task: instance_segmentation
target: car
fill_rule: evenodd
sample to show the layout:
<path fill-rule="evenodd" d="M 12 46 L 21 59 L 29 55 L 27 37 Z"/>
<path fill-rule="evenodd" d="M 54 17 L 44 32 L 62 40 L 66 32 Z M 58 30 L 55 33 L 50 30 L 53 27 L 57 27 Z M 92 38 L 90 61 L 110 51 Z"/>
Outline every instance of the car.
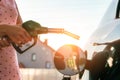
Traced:
<path fill-rule="evenodd" d="M 90 66 L 93 66 L 88 69 L 88 72 L 84 72 L 86 73 L 82 76 L 84 76 L 83 80 L 84 80 L 84 78 L 88 76 L 89 74 L 89 80 L 119 80 L 120 78 L 116 75 L 120 75 L 119 70 L 118 68 L 114 67 L 114 65 L 118 65 L 116 66 L 119 67 L 119 64 L 113 63 L 117 60 L 113 57 L 117 56 L 117 59 L 119 59 L 119 57 L 120 56 L 116 55 L 116 51 L 119 51 L 120 30 L 119 32 L 120 28 L 120 0 L 113 0 L 110 5 L 102 19 L 98 27 L 89 38 L 85 46 L 85 50 L 87 50 L 87 60 L 90 61 L 91 61 Z M 108 63 L 112 63 L 112 67 L 109 66 L 109 71 L 107 66 L 107 70 L 106 68 L 106 64 L 110 64 Z M 108 59 L 111 58 L 111 62 L 108 62 Z M 109 52 L 104 52 L 107 50 L 109 50 Z M 112 55 L 114 56 L 109 56 L 112 54 L 110 53 L 114 53 Z M 119 60 L 116 62 L 119 63 Z M 107 71 L 108 72 L 110 73 L 108 75 Z M 100 67 L 101 65 L 102 67 L 102 68 Z M 105 72 L 106 69 L 107 72 Z M 116 46 L 117 44 L 117 48 Z M 112 75 L 114 76 L 111 76 Z"/>

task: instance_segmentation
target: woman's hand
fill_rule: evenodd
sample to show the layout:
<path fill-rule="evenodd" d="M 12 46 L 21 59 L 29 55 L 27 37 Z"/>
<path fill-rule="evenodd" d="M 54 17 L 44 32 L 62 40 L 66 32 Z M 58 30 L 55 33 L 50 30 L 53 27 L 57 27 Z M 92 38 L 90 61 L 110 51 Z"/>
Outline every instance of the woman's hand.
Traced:
<path fill-rule="evenodd" d="M 7 35 L 5 36 L 9 37 L 10 40 L 19 46 L 21 46 L 23 44 L 27 43 L 27 42 L 32 40 L 31 36 L 27 33 L 25 29 L 20 26 L 22 25 L 3 25 L 5 26 L 1 29 L 4 31 L 0 31 L 5 34 L 3 35 Z"/>
<path fill-rule="evenodd" d="M 12 27 L 8 28 L 8 32 L 7 30 L 6 34 L 10 39 L 11 40 L 16 44 L 21 46 L 23 44 L 28 43 L 26 42 L 31 41 L 32 38 L 31 37 L 25 30 L 26 29 L 24 29 L 19 25 L 18 27 L 14 26 L 10 26 Z"/>

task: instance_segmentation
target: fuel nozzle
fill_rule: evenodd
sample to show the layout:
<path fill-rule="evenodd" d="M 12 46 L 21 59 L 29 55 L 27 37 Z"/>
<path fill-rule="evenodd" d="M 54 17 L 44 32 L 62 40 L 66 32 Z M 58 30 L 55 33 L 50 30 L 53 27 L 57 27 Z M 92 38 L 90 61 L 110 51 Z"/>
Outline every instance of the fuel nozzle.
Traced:
<path fill-rule="evenodd" d="M 65 30 L 63 29 L 65 28 L 50 28 L 41 26 L 40 24 L 34 21 L 30 20 L 25 22 L 22 24 L 22 26 L 30 35 L 33 39 L 33 44 L 27 48 L 23 50 L 20 49 L 20 47 L 13 43 L 12 43 L 14 47 L 19 53 L 23 53 L 24 52 L 36 44 L 37 40 L 37 36 L 40 34 L 53 33 L 62 33 L 67 35 L 76 39 L 79 39 L 79 36 L 69 32 Z"/>
<path fill-rule="evenodd" d="M 65 34 L 76 39 L 77 39 L 81 38 L 77 35 L 72 33 L 65 30 L 63 29 L 65 28 L 50 28 L 41 26 L 40 24 L 34 21 L 30 20 L 31 21 L 28 21 L 24 23 L 22 24 L 24 25 L 22 25 L 25 30 L 33 37 L 33 36 L 37 36 L 39 34 L 54 33 L 58 33 Z"/>

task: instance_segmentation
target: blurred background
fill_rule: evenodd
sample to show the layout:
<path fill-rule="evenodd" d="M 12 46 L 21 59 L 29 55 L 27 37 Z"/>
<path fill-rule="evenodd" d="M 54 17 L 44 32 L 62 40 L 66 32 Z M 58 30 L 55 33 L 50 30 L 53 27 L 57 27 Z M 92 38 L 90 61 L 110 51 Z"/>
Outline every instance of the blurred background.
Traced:
<path fill-rule="evenodd" d="M 62 78 L 62 74 L 55 70 L 55 68 L 53 60 L 56 49 L 57 51 L 62 45 L 67 44 L 74 44 L 78 46 L 84 50 L 84 46 L 86 42 L 90 36 L 98 26 L 108 7 L 112 0 L 16 0 L 23 22 L 30 20 L 33 20 L 45 27 L 52 28 L 63 28 L 68 31 L 77 35 L 81 37 L 79 38 L 81 39 L 77 40 L 68 36 L 64 34 L 41 34 L 40 33 L 38 42 L 34 47 L 23 54 L 18 54 L 18 59 L 21 69 L 23 80 L 61 80 Z M 88 80 L 88 75 L 87 73 L 83 80 Z M 78 80 L 77 76 L 73 77 L 73 80 Z"/>
<path fill-rule="evenodd" d="M 63 34 L 62 35 L 54 34 L 41 35 L 41 40 L 48 39 L 48 43 L 52 48 L 57 49 L 62 45 L 66 43 L 72 43 L 82 47 L 84 47 L 84 45 L 88 38 L 94 30 L 98 27 L 99 23 L 105 12 L 108 7 L 108 6 L 112 0 L 73 0 L 36 0 L 23 0 L 25 1 L 20 0 L 16 0 L 16 1 L 18 5 L 19 10 L 22 17 L 23 21 L 32 20 L 39 22 L 42 26 L 58 28 L 64 28 L 64 29 L 80 36 L 80 40 L 76 40 L 70 37 Z"/>

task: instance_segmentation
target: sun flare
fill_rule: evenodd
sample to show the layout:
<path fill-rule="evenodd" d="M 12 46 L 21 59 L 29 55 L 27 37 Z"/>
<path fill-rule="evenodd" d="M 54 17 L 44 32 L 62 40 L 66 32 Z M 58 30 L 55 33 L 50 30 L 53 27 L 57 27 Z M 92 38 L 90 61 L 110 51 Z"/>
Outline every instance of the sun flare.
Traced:
<path fill-rule="evenodd" d="M 80 47 L 83 48 L 85 43 L 86 43 L 87 39 L 87 37 L 80 37 L 80 39 L 78 40 L 66 35 L 62 34 L 46 34 L 44 35 L 40 35 L 40 40 L 44 42 L 47 38 L 48 42 L 48 45 L 54 49 L 56 50 L 65 44 L 75 44 L 75 45 Z M 83 39 L 82 40 L 82 38 L 83 38 Z"/>

